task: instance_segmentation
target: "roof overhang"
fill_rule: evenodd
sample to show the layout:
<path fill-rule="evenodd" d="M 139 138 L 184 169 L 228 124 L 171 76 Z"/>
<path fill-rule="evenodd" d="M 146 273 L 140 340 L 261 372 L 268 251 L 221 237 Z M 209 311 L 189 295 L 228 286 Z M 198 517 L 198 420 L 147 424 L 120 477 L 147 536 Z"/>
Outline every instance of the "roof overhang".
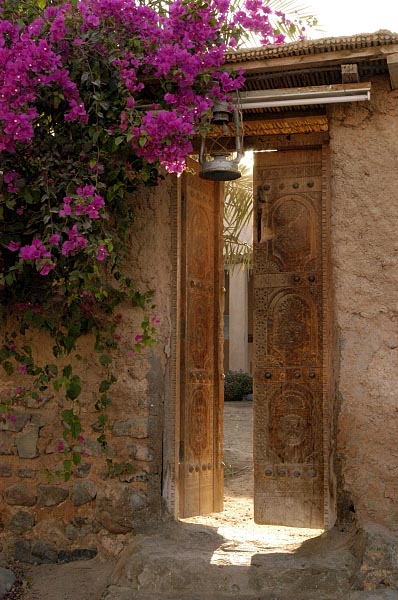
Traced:
<path fill-rule="evenodd" d="M 274 107 L 304 106 L 359 101 L 370 100 L 371 82 L 366 83 L 350 84 L 340 84 L 321 86 L 311 86 L 299 88 L 286 88 L 266 90 L 259 90 L 245 91 L 241 92 L 239 104 L 241 109 L 257 109 Z"/>

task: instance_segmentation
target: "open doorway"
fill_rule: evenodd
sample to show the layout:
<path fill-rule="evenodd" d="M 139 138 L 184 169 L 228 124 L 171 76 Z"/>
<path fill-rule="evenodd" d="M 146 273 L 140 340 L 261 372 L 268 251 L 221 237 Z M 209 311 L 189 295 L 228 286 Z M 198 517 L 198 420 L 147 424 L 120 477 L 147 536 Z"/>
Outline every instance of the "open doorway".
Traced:
<path fill-rule="evenodd" d="M 224 193 L 224 280 L 225 292 L 224 315 L 224 410 L 223 414 L 224 488 L 224 508 L 230 516 L 231 525 L 238 521 L 242 523 L 253 519 L 254 468 L 253 461 L 253 368 L 252 360 L 253 328 L 253 152 L 247 152 L 240 166 L 242 178 L 225 184 Z"/>
<path fill-rule="evenodd" d="M 222 427 L 223 445 L 219 455 L 223 463 L 223 507 L 221 501 L 218 508 L 180 517 L 185 523 L 217 528 L 218 533 L 238 546 L 244 544 L 234 559 L 240 564 L 247 556 L 247 543 L 253 553 L 264 552 L 264 548 L 269 547 L 284 552 L 289 552 L 300 546 L 304 540 L 318 536 L 323 530 L 322 526 L 309 528 L 304 525 L 287 527 L 282 523 L 274 525 L 261 525 L 254 522 L 254 498 L 255 492 L 253 454 L 253 400 L 248 398 L 238 400 L 226 400 L 218 417 L 218 425 Z M 253 360 L 253 336 L 255 325 L 253 317 L 253 281 L 251 264 L 246 261 L 235 267 L 235 271 L 228 270 L 224 283 L 225 312 L 221 323 L 223 327 L 225 340 L 223 370 L 226 372 L 232 370 L 245 372 L 251 375 L 256 375 Z M 200 470 L 194 482 L 194 498 L 199 498 L 199 511 L 201 507 L 200 496 L 204 491 L 200 488 Z M 232 321 L 236 313 L 240 314 L 241 321 L 239 327 Z M 231 284 L 231 279 L 243 285 L 238 291 Z M 191 418 L 186 432 L 187 440 L 190 434 L 189 428 L 193 423 Z M 204 202 L 203 191 L 197 200 L 200 204 Z M 198 188 L 196 182 L 196 188 L 190 192 L 193 197 L 197 194 Z M 249 227 L 251 232 L 258 229 L 250 222 Z M 187 414 L 195 414 L 195 421 L 200 414 L 191 410 Z M 261 328 L 268 325 L 261 319 Z M 260 424 L 264 423 L 263 415 L 259 420 Z M 241 338 L 233 340 L 231 334 Z M 217 429 L 213 427 L 212 431 L 217 435 Z M 205 328 L 204 320 L 200 327 Z M 225 266 L 223 259 L 221 267 Z M 209 334 L 214 341 L 214 335 Z"/>

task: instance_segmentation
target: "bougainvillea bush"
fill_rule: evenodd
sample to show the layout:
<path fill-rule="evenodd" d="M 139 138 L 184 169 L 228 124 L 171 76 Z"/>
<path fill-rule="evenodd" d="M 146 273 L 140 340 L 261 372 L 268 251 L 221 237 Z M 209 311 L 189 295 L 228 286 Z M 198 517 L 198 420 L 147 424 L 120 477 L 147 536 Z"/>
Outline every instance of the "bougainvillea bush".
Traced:
<path fill-rule="evenodd" d="M 157 317 L 151 311 L 149 296 L 137 292 L 132 281 L 122 273 L 124 238 L 133 225 L 133 193 L 140 185 L 159 185 L 167 172 L 179 174 L 184 170 L 186 156 L 192 151 L 192 136 L 198 132 L 215 101 L 226 99 L 243 84 L 243 74 L 230 74 L 224 67 L 224 51 L 235 47 L 244 31 L 251 30 L 261 34 L 263 43 L 284 41 L 279 29 L 270 26 L 271 9 L 260 0 L 245 0 L 240 10 L 231 11 L 228 0 L 175 0 L 156 9 L 132 0 L 87 0 L 60 2 L 2 0 L 0 6 L 0 296 L 2 303 L 5 335 L 0 352 L 0 361 L 8 375 L 18 372 L 30 382 L 18 387 L 13 397 L 0 400 L 0 417 L 11 420 L 13 405 L 28 396 L 38 399 L 50 386 L 73 402 L 79 397 L 83 382 L 68 363 L 56 364 L 75 349 L 77 338 L 92 331 L 101 367 L 110 367 L 116 343 L 114 309 L 123 300 L 143 308 L 142 331 L 131 333 L 131 355 L 154 342 Z M 54 363 L 38 365 L 24 334 L 32 326 L 47 330 L 54 338 Z M 78 440 L 83 437 L 76 408 L 63 410 L 64 434 L 61 451 L 68 451 L 68 439 Z M 116 379 L 110 371 L 100 384 L 95 406 L 100 412 L 110 401 L 109 389 Z M 281 12 L 272 16 L 284 26 L 292 26 Z M 11 330 L 5 321 L 10 318 L 17 329 Z M 65 464 L 66 473 L 70 471 L 69 457 Z M 101 414 L 100 421 L 104 427 L 107 419 Z"/>

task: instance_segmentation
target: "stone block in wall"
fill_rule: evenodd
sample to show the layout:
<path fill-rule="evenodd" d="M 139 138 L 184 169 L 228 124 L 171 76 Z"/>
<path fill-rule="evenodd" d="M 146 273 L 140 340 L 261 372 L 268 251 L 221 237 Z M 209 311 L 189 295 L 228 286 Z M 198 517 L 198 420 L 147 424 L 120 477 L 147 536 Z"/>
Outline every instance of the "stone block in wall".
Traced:
<path fill-rule="evenodd" d="M 0 598 L 3 598 L 12 588 L 15 582 L 16 578 L 13 572 L 7 569 L 0 567 Z"/>
<path fill-rule="evenodd" d="M 11 477 L 12 473 L 12 469 L 11 465 L 7 464 L 0 464 L 0 477 Z"/>
<path fill-rule="evenodd" d="M 119 479 L 120 481 L 128 483 L 147 482 L 148 480 L 148 474 L 145 472 L 141 472 L 137 473 L 127 473 L 120 476 Z"/>
<path fill-rule="evenodd" d="M 76 468 L 75 473 L 76 477 L 83 478 L 88 476 L 91 470 L 91 464 L 89 463 L 82 463 Z"/>
<path fill-rule="evenodd" d="M 131 457 L 139 461 L 148 462 L 152 461 L 154 457 L 153 454 L 152 450 L 144 446 L 130 445 L 128 447 L 130 454 Z"/>
<path fill-rule="evenodd" d="M 21 478 L 28 479 L 32 479 L 36 477 L 36 472 L 34 469 L 28 468 L 22 468 L 17 470 L 17 476 Z"/>
<path fill-rule="evenodd" d="M 7 419 L 5 422 L 0 421 L 0 430 L 3 430 L 15 432 L 20 432 L 30 420 L 31 415 L 27 413 L 13 413 L 13 418 L 11 421 Z"/>
<path fill-rule="evenodd" d="M 38 399 L 34 399 L 29 396 L 27 397 L 26 402 L 26 406 L 29 408 L 35 409 L 39 409 L 46 405 L 52 397 L 53 396 L 49 396 L 41 395 Z M 34 415 L 32 415 L 32 422 L 34 418 Z"/>
<path fill-rule="evenodd" d="M 8 487 L 4 491 L 4 498 L 6 503 L 10 505 L 25 506 L 35 506 L 37 499 L 35 492 L 24 484 L 22 483 L 18 483 Z"/>
<path fill-rule="evenodd" d="M 109 490 L 107 494 L 103 493 L 99 497 L 97 494 L 96 511 L 96 516 L 99 522 L 111 533 L 126 533 L 133 529 L 138 513 L 148 506 L 149 502 L 147 497 L 143 492 L 127 487 L 119 485 Z"/>
<path fill-rule="evenodd" d="M 95 440 L 85 439 L 85 448 L 89 456 L 98 457 L 103 457 L 105 453 L 103 448 L 100 443 Z M 114 451 L 112 447 L 108 445 L 107 450 L 107 456 L 114 456 Z"/>
<path fill-rule="evenodd" d="M 72 550 L 61 550 L 58 554 L 58 558 L 57 563 L 67 563 L 77 561 L 86 560 L 90 560 L 94 558 L 97 554 L 97 550 L 94 548 L 80 548 Z"/>
<path fill-rule="evenodd" d="M 38 540 L 33 542 L 28 540 L 17 540 L 15 544 L 15 559 L 21 562 L 31 564 L 43 564 L 56 563 L 58 559 L 58 551 L 54 546 L 46 542 Z"/>
<path fill-rule="evenodd" d="M 35 523 L 35 519 L 34 515 L 25 511 L 19 511 L 13 515 L 7 526 L 9 530 L 18 535 L 26 532 L 32 529 Z"/>
<path fill-rule="evenodd" d="M 0 431 L 0 455 L 10 455 L 15 454 L 15 440 L 14 436 L 11 432 L 5 431 Z"/>
<path fill-rule="evenodd" d="M 18 540 L 15 544 L 15 559 L 21 562 L 31 564 L 43 564 L 64 563 L 81 560 L 89 560 L 93 558 L 98 554 L 96 548 L 82 548 L 71 550 L 67 549 L 58 551 L 53 545 L 41 540 L 36 541 L 24 540 Z"/>
<path fill-rule="evenodd" d="M 16 440 L 17 452 L 19 457 L 29 459 L 38 457 L 37 446 L 39 431 L 38 427 L 32 424 L 28 424 L 24 429 L 23 432 L 17 435 Z"/>
<path fill-rule="evenodd" d="M 37 498 L 38 506 L 45 507 L 57 506 L 63 502 L 67 499 L 69 494 L 68 490 L 57 486 L 47 485 L 43 485 L 37 487 Z"/>
<path fill-rule="evenodd" d="M 95 520 L 90 519 L 86 517 L 75 517 L 65 528 L 65 532 L 67 536 L 70 540 L 74 541 L 80 538 L 84 538 L 88 535 L 97 533 L 101 530 L 101 526 L 99 522 Z"/>
<path fill-rule="evenodd" d="M 127 436 L 140 439 L 141 438 L 148 438 L 148 419 L 145 417 L 139 417 L 135 418 L 128 419 L 124 421 L 115 421 L 113 428 L 113 434 L 116 436 Z"/>
<path fill-rule="evenodd" d="M 50 427 L 53 422 L 53 415 L 48 415 L 42 412 L 37 412 L 31 415 L 31 423 L 35 425 L 40 428 L 50 425 Z"/>
<path fill-rule="evenodd" d="M 89 502 L 95 498 L 97 494 L 97 487 L 93 481 L 88 480 L 86 481 L 75 481 L 71 495 L 71 500 L 74 505 L 77 506 L 85 504 Z"/>
<path fill-rule="evenodd" d="M 143 357 L 135 357 L 133 362 L 129 369 L 130 375 L 131 377 L 140 381 L 145 380 L 150 370 L 151 366 L 149 360 Z"/>

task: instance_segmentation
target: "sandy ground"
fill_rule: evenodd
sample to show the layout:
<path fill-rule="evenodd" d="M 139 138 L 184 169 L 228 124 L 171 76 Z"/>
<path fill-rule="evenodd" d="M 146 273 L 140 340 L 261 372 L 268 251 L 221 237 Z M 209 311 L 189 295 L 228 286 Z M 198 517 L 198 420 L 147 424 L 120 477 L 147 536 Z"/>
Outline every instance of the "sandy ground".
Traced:
<path fill-rule="evenodd" d="M 195 517 L 183 520 L 186 522 L 206 525 L 210 527 L 220 528 L 220 533 L 229 535 L 233 535 L 232 529 L 243 529 L 245 537 L 255 540 L 263 547 L 265 538 L 276 549 L 280 551 L 291 551 L 300 546 L 303 541 L 320 535 L 321 530 L 255 525 L 253 518 L 253 489 L 254 485 L 253 468 L 253 441 L 252 402 L 227 402 L 224 409 L 224 457 L 225 469 L 224 492 L 224 511 L 201 517 Z"/>
<path fill-rule="evenodd" d="M 250 555 L 260 550 L 270 552 L 292 552 L 301 545 L 304 540 L 319 535 L 320 531 L 282 527 L 267 527 L 254 524 L 253 517 L 252 406 L 252 402 L 231 402 L 225 404 L 224 425 L 225 498 L 224 512 L 183 520 L 187 523 L 198 524 L 213 528 L 225 538 L 238 547 L 243 542 L 250 545 Z M 71 563 L 64 565 L 50 565 L 30 566 L 25 569 L 24 589 L 10 598 L 29 600 L 73 600 L 77 597 L 81 600 L 100 600 L 104 593 L 116 561 L 106 560 L 98 556 L 94 560 Z M 242 560 L 237 551 L 236 560 Z M 213 558 L 217 563 L 217 555 Z"/>

